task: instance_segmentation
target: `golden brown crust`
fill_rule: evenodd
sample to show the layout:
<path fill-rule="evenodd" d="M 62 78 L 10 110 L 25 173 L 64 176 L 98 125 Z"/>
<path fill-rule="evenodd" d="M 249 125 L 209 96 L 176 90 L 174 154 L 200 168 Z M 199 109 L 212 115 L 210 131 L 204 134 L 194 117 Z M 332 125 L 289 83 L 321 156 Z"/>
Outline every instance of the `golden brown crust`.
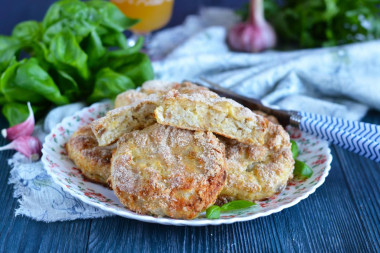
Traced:
<path fill-rule="evenodd" d="M 224 186 L 226 175 L 225 170 L 224 145 L 211 133 L 189 131 L 162 125 L 155 124 L 142 130 L 132 132 L 120 138 L 117 150 L 112 159 L 111 182 L 116 195 L 127 208 L 138 213 L 159 216 L 168 216 L 173 218 L 188 219 L 194 218 L 201 212 L 214 203 L 218 195 Z"/>
<path fill-rule="evenodd" d="M 107 112 L 105 116 L 91 123 L 92 130 L 100 146 L 108 145 L 113 143 L 124 134 L 135 130 L 142 129 L 155 123 L 153 113 L 158 104 L 160 98 L 153 94 L 142 100 L 136 102 L 127 106 L 120 107 Z"/>
<path fill-rule="evenodd" d="M 261 111 L 254 110 L 253 112 L 258 115 L 260 115 L 264 117 L 268 120 L 275 124 L 279 124 L 279 122 L 278 120 L 275 116 L 267 114 Z"/>
<path fill-rule="evenodd" d="M 115 100 L 115 108 L 129 105 L 142 100 L 146 98 L 152 94 L 159 95 L 163 95 L 172 89 L 179 90 L 179 92 L 184 94 L 201 93 L 206 96 L 219 97 L 216 93 L 212 92 L 207 88 L 196 85 L 189 82 L 178 83 L 174 82 L 169 82 L 153 80 L 154 81 L 148 81 L 143 84 L 140 91 L 134 90 L 129 90 L 122 93 L 117 96 Z"/>
<path fill-rule="evenodd" d="M 120 97 L 117 105 L 126 104 L 126 105 L 107 112 L 106 116 L 94 121 L 91 125 L 100 146 L 108 145 L 116 141 L 121 136 L 124 134 L 135 130 L 142 129 L 157 122 L 153 116 L 155 108 L 161 103 L 163 96 L 169 91 L 164 89 L 170 89 L 174 88 L 178 92 L 182 94 L 188 94 L 190 95 L 195 93 L 203 97 L 218 97 L 218 95 L 210 91 L 206 88 L 198 86 L 187 82 L 181 84 L 175 83 L 169 83 L 170 85 L 164 85 L 155 89 L 149 85 L 150 89 L 145 88 L 145 92 L 156 92 L 155 94 L 151 94 L 142 99 L 137 98 L 146 96 L 135 92 L 132 92 Z M 122 101 L 123 98 L 129 99 L 123 102 Z M 135 100 L 130 98 L 134 96 Z M 134 101 L 131 105 L 128 103 Z"/>
<path fill-rule="evenodd" d="M 226 185 L 218 198 L 221 202 L 236 200 L 246 200 L 250 201 L 261 200 L 269 197 L 282 190 L 287 184 L 288 180 L 292 178 L 292 174 L 294 166 L 294 162 L 291 151 L 291 146 L 289 136 L 283 128 L 279 125 L 270 124 L 264 145 L 248 145 L 224 138 L 220 138 L 226 147 L 227 180 Z"/>
<path fill-rule="evenodd" d="M 141 87 L 141 92 L 149 95 L 152 94 L 156 94 L 156 95 L 160 94 L 164 94 L 167 90 L 168 91 L 172 89 L 178 89 L 181 85 L 180 83 L 167 81 L 156 80 L 152 80 L 144 83 L 143 84 Z"/>
<path fill-rule="evenodd" d="M 214 96 L 218 97 L 219 96 L 215 93 L 209 90 L 208 88 L 196 85 L 190 82 L 176 83 L 178 82 L 171 82 L 156 80 L 152 80 L 154 81 L 148 81 L 143 84 L 141 88 L 141 92 L 150 95 L 150 94 L 163 95 L 167 93 L 169 91 L 175 89 L 173 90 L 178 90 L 180 93 L 185 94 L 201 93 L 206 94 L 207 92 L 208 96 Z"/>
<path fill-rule="evenodd" d="M 263 117 L 254 113 L 236 102 L 230 99 L 218 97 L 206 97 L 198 93 L 190 94 L 182 94 L 175 90 L 171 90 L 164 98 L 162 103 L 155 110 L 155 117 L 158 123 L 175 127 L 192 130 L 203 131 L 209 131 L 229 138 L 238 140 L 240 142 L 248 144 L 264 144 L 266 134 L 269 125 L 274 124 Z"/>
<path fill-rule="evenodd" d="M 107 185 L 107 180 L 110 174 L 112 151 L 116 146 L 111 146 L 99 147 L 96 139 L 89 125 L 87 125 L 79 128 L 72 136 L 66 145 L 67 152 L 69 157 L 75 164 L 85 177 L 92 181 L 102 184 Z"/>
<path fill-rule="evenodd" d="M 148 97 L 148 94 L 135 90 L 129 90 L 127 91 L 122 93 L 117 96 L 115 100 L 115 104 L 114 107 L 116 108 L 129 105 L 141 100 L 146 99 L 144 98 Z"/>

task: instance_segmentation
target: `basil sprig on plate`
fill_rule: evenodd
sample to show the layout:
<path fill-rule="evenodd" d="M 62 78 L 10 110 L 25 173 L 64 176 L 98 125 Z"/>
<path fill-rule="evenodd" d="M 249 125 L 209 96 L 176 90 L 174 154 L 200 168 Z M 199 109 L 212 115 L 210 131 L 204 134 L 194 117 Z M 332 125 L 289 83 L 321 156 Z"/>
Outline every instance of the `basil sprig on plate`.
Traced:
<path fill-rule="evenodd" d="M 291 145 L 291 150 L 293 157 L 293 159 L 296 159 L 298 157 L 299 151 L 298 146 L 295 141 L 291 140 L 290 139 Z"/>
<path fill-rule="evenodd" d="M 206 218 L 211 219 L 218 219 L 220 216 L 221 212 L 229 211 L 247 208 L 251 206 L 255 205 L 255 203 L 249 201 L 243 200 L 235 200 L 237 201 L 232 201 L 225 204 L 220 207 L 216 205 L 214 205 L 210 207 L 206 210 Z"/>
<path fill-rule="evenodd" d="M 296 142 L 292 140 L 291 141 L 291 149 L 295 163 L 295 167 L 293 171 L 293 175 L 301 179 L 306 179 L 311 177 L 313 173 L 312 169 L 305 163 L 297 159 L 299 152 L 299 150 Z"/>
<path fill-rule="evenodd" d="M 206 218 L 211 219 L 216 219 L 220 218 L 220 216 L 221 212 L 222 212 L 241 209 L 250 207 L 251 206 L 256 204 L 254 203 L 249 201 L 243 200 L 239 200 L 235 201 L 232 201 L 227 203 L 220 207 L 216 205 L 214 205 L 210 207 L 206 210 Z M 292 140 L 291 141 L 291 151 L 293 155 L 293 157 L 295 161 L 295 167 L 293 171 L 293 174 L 297 177 L 301 179 L 304 179 L 309 178 L 312 176 L 313 172 L 311 168 L 303 162 L 298 160 L 297 159 L 299 152 L 299 150 L 296 142 Z"/>
<path fill-rule="evenodd" d="M 45 111 L 53 105 L 61 105 L 80 100 L 85 100 L 90 103 L 106 98 L 112 99 L 120 92 L 137 87 L 145 81 L 153 78 L 153 70 L 149 58 L 144 54 L 139 52 L 143 44 L 142 38 L 133 46 L 128 46 L 127 40 L 123 32 L 138 22 L 138 20 L 128 18 L 113 4 L 107 1 L 93 0 L 84 2 L 77 0 L 61 0 L 51 5 L 42 22 L 32 21 L 22 22 L 15 26 L 11 36 L 0 36 L 0 105 L 3 113 L 11 125 L 24 121 L 28 116 L 26 101 L 30 101 L 36 114 Z"/>

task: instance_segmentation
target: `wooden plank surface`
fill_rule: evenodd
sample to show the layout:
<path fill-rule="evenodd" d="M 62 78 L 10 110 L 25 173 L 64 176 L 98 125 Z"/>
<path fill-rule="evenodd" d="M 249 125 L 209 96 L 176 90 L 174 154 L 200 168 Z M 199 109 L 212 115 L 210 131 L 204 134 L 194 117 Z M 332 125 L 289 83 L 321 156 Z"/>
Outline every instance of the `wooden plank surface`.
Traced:
<path fill-rule="evenodd" d="M 25 217 L 14 217 L 14 211 L 18 204 L 12 196 L 12 187 L 7 184 L 9 169 L 6 160 L 12 152 L 1 152 L 0 166 L 0 182 L 2 186 L 0 193 L 0 252 L 28 251 L 33 252 L 112 252 L 116 251 L 137 252 L 228 252 L 276 251 L 297 252 L 319 251 L 338 252 L 379 252 L 379 246 L 379 192 L 380 168 L 378 164 L 333 146 L 332 151 L 334 157 L 330 174 L 323 185 L 307 199 L 295 206 L 276 214 L 251 221 L 219 226 L 195 227 L 177 227 L 152 224 L 116 217 L 100 219 L 50 223 L 37 222 Z M 378 123 L 380 113 L 372 112 L 365 120 Z M 0 126 L 6 125 L 1 117 Z M 1 145 L 5 142 L 1 139 Z"/>

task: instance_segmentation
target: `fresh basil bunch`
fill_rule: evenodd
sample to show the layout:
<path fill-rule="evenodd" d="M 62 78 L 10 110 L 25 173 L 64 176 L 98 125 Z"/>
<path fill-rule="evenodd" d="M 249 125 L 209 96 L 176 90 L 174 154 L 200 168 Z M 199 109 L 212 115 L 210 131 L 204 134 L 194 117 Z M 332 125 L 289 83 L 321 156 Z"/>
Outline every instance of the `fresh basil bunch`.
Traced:
<path fill-rule="evenodd" d="M 114 5 L 108 1 L 95 0 L 83 2 L 78 0 L 64 0 L 54 3 L 48 10 L 42 22 L 30 21 L 21 22 L 14 28 L 11 36 L 0 36 L 0 102 L 3 114 L 12 126 L 26 119 L 28 115 L 26 103 L 28 100 L 32 103 L 34 111 L 44 111 L 52 105 L 61 105 L 80 100 L 84 100 L 90 103 L 106 98 L 113 98 L 120 92 L 139 86 L 145 81 L 153 78 L 153 70 L 149 58 L 144 54 L 139 52 L 143 44 L 142 38 L 133 47 L 129 47 L 123 31 L 135 24 L 139 21 L 128 18 Z"/>

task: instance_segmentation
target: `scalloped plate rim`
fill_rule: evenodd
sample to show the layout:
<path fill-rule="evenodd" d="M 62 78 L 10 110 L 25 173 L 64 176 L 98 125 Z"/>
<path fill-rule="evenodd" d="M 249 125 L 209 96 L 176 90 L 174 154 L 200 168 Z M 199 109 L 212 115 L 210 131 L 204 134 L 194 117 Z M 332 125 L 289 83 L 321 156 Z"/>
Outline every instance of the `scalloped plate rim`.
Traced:
<path fill-rule="evenodd" d="M 332 159 L 331 150 L 329 147 L 328 142 L 321 140 L 320 144 L 323 145 L 326 150 L 326 166 L 320 178 L 320 180 L 307 191 L 287 204 L 281 204 L 279 207 L 249 215 L 242 217 L 237 217 L 226 219 L 203 219 L 185 220 L 168 218 L 137 214 L 127 209 L 123 212 L 120 212 L 112 207 L 109 207 L 100 203 L 97 203 L 88 198 L 68 189 L 64 183 L 57 179 L 57 175 L 53 173 L 48 169 L 48 162 L 46 158 L 49 152 L 46 146 L 47 141 L 52 135 L 54 131 L 69 121 L 74 117 L 83 114 L 85 110 L 105 104 L 109 104 L 109 102 L 99 102 L 83 108 L 73 115 L 65 117 L 60 123 L 56 125 L 52 131 L 45 137 L 42 150 L 42 157 L 41 159 L 45 169 L 52 178 L 55 183 L 62 187 L 63 190 L 73 196 L 79 199 L 85 203 L 116 215 L 141 221 L 165 225 L 186 226 L 198 226 L 217 225 L 228 224 L 256 219 L 257 218 L 267 216 L 282 211 L 282 210 L 293 206 L 305 199 L 315 192 L 317 188 L 323 184 L 330 171 Z"/>

